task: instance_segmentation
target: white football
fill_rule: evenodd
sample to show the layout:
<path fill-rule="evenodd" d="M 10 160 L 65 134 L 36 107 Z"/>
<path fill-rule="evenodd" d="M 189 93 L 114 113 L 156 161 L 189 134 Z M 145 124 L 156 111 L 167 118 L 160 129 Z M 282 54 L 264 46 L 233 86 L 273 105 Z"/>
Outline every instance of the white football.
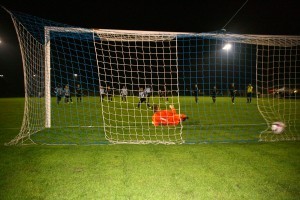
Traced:
<path fill-rule="evenodd" d="M 285 125 L 283 122 L 273 122 L 271 128 L 272 132 L 275 134 L 280 134 L 284 132 L 286 126 Z"/>

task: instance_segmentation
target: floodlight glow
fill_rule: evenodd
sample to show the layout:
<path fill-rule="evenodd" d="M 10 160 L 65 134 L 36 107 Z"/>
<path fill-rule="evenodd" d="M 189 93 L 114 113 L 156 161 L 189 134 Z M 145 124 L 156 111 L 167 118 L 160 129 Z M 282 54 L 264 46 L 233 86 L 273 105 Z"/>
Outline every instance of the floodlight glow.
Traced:
<path fill-rule="evenodd" d="M 230 50 L 232 47 L 232 45 L 228 43 L 224 45 L 226 46 L 223 47 L 223 50 Z"/>

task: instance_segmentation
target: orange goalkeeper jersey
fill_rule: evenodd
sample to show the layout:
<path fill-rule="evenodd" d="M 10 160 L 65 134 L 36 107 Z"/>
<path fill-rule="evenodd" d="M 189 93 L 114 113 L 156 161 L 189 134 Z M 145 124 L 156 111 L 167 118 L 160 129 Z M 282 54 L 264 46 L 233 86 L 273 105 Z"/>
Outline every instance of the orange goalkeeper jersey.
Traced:
<path fill-rule="evenodd" d="M 181 122 L 179 121 L 186 121 L 184 120 L 188 117 L 184 114 L 178 114 L 176 113 L 176 109 L 172 109 L 170 110 L 163 110 L 155 112 L 152 117 L 152 123 L 154 126 L 163 125 L 177 125 Z"/>

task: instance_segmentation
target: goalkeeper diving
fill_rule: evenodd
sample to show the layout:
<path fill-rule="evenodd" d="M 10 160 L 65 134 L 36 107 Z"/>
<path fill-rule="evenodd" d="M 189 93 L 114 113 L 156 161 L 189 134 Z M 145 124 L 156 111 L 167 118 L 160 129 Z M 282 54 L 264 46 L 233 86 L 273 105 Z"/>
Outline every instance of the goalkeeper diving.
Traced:
<path fill-rule="evenodd" d="M 161 110 L 159 106 L 158 105 L 154 105 L 153 107 L 154 113 L 152 117 L 152 123 L 154 126 L 165 125 L 177 126 L 180 122 L 184 121 L 189 118 L 184 114 L 177 114 L 176 110 L 174 107 L 174 105 L 170 105 L 170 110 Z"/>

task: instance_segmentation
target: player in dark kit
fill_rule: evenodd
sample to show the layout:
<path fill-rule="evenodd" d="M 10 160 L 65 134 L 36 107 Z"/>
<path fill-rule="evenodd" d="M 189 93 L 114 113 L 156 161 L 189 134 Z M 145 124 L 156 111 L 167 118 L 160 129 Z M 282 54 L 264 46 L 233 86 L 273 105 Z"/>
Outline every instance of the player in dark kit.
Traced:
<path fill-rule="evenodd" d="M 113 100 L 113 96 L 112 98 L 113 95 L 113 92 L 111 88 L 110 87 L 109 85 L 107 88 L 107 92 L 106 90 L 108 100 L 111 101 Z"/>
<path fill-rule="evenodd" d="M 236 103 L 233 101 L 235 101 L 235 97 L 237 89 L 236 91 L 235 88 L 234 83 L 232 83 L 230 89 L 230 93 L 232 104 Z"/>
<path fill-rule="evenodd" d="M 75 91 L 77 99 L 77 102 L 82 102 L 82 90 L 79 84 L 78 84 Z"/>
<path fill-rule="evenodd" d="M 215 85 L 212 91 L 211 92 L 211 96 L 214 104 L 216 102 L 217 90 Z"/>
<path fill-rule="evenodd" d="M 198 99 L 199 91 L 197 84 L 196 83 L 193 93 L 195 98 L 195 102 L 198 103 Z"/>

